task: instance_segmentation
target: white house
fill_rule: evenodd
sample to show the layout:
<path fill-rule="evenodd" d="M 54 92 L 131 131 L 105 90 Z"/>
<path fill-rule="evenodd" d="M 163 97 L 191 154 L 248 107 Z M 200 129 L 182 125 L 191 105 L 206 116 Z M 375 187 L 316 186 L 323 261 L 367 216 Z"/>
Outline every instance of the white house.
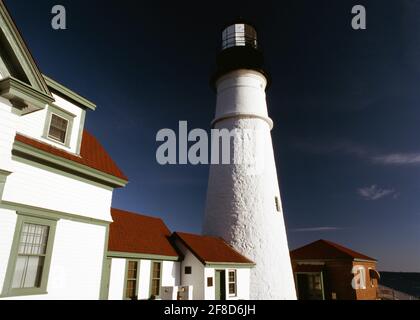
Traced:
<path fill-rule="evenodd" d="M 113 189 L 125 186 L 127 179 L 95 138 L 84 130 L 86 112 L 95 110 L 96 106 L 91 102 L 54 81 L 41 74 L 2 1 L 0 1 L 0 299 L 99 299 L 103 266 L 106 260 L 107 231 L 112 219 L 110 212 Z"/>
<path fill-rule="evenodd" d="M 173 236 L 175 245 L 182 254 L 180 282 L 182 286 L 193 286 L 193 300 L 249 300 L 250 296 L 250 272 L 255 264 L 231 247 L 221 238 L 176 232 Z"/>
<path fill-rule="evenodd" d="M 171 233 L 162 220 L 157 218 L 149 217 L 116 209 L 112 209 L 113 222 L 110 227 L 107 261 L 107 268 L 105 290 L 103 298 L 112 300 L 131 299 L 129 300 L 157 298 L 161 296 L 163 287 L 176 287 L 179 283 L 180 256 L 170 242 Z"/>
<path fill-rule="evenodd" d="M 126 185 L 129 181 L 94 136 L 84 129 L 86 113 L 96 109 L 95 104 L 46 76 L 40 72 L 4 5 L 0 0 L 0 299 L 61 299 L 65 300 L 128 299 L 248 299 L 250 295 L 250 271 L 254 263 L 237 252 L 221 239 L 181 233 L 172 234 L 162 220 L 111 208 L 113 191 Z"/>
<path fill-rule="evenodd" d="M 219 238 L 207 237 L 183 233 L 176 233 L 172 235 L 162 220 L 116 209 L 112 209 L 112 217 L 114 222 L 110 225 L 109 239 L 104 287 L 102 298 L 114 300 L 128 299 L 132 300 L 141 299 L 162 299 L 174 300 L 178 299 L 199 300 L 232 300 L 249 299 L 249 287 L 250 271 L 254 263 L 241 255 Z"/>

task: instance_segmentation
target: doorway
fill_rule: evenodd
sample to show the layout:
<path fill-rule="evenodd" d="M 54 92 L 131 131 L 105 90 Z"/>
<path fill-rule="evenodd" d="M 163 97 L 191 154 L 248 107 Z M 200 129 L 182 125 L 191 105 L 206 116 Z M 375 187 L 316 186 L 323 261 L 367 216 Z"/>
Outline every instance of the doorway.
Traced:
<path fill-rule="evenodd" d="M 323 280 L 322 273 L 297 273 L 298 300 L 324 300 L 324 295 Z"/>
<path fill-rule="evenodd" d="M 225 270 L 216 270 L 215 275 L 215 300 L 226 300 L 226 274 Z"/>

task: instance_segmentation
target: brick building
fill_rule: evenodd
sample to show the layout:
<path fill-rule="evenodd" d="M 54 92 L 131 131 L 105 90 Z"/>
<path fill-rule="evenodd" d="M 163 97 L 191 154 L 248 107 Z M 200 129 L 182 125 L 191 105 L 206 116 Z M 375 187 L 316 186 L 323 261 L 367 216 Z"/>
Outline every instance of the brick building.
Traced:
<path fill-rule="evenodd" d="M 375 300 L 379 298 L 377 294 L 379 274 L 376 270 L 376 266 L 377 260 L 332 242 L 324 240 L 319 240 L 292 251 L 291 256 L 297 292 L 299 300 Z"/>

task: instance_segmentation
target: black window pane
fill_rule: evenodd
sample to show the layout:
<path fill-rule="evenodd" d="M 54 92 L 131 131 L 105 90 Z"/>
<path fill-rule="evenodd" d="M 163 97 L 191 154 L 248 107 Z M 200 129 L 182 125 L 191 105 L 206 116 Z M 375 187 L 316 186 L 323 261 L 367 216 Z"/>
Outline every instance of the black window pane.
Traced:
<path fill-rule="evenodd" d="M 136 280 L 129 280 L 127 281 L 126 294 L 126 298 L 129 299 L 135 299 L 136 297 Z"/>
<path fill-rule="evenodd" d="M 49 137 L 59 141 L 63 143 L 65 142 L 66 134 L 68 125 L 68 121 L 52 113 L 50 126 L 48 134 Z"/>

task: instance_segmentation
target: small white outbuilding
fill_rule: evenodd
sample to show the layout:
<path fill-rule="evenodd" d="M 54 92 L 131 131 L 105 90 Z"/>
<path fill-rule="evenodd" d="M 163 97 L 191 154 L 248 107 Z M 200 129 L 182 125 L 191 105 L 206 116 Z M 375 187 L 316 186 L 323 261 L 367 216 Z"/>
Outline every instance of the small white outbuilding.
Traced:
<path fill-rule="evenodd" d="M 252 261 L 242 255 L 226 243 L 223 239 L 216 237 L 205 236 L 176 232 L 173 237 L 174 244 L 184 257 L 181 263 L 181 273 L 180 277 L 182 286 L 193 286 L 193 300 L 249 300 L 250 296 L 250 271 L 256 265 Z"/>
<path fill-rule="evenodd" d="M 107 259 L 105 271 L 105 279 L 103 299 L 119 300 L 123 299 L 132 300 L 157 299 L 162 296 L 162 287 L 176 287 L 179 283 L 180 256 L 170 242 L 171 233 L 167 227 L 161 219 L 128 212 L 116 209 L 111 209 L 113 222 L 110 226 Z"/>
<path fill-rule="evenodd" d="M 108 249 L 102 292 L 102 299 L 120 300 L 124 299 L 133 300 L 155 299 L 170 300 L 242 300 L 249 299 L 250 271 L 254 263 L 230 247 L 220 238 L 211 237 L 177 232 L 172 234 L 161 219 L 115 209 L 111 209 L 113 222 L 110 226 Z"/>

